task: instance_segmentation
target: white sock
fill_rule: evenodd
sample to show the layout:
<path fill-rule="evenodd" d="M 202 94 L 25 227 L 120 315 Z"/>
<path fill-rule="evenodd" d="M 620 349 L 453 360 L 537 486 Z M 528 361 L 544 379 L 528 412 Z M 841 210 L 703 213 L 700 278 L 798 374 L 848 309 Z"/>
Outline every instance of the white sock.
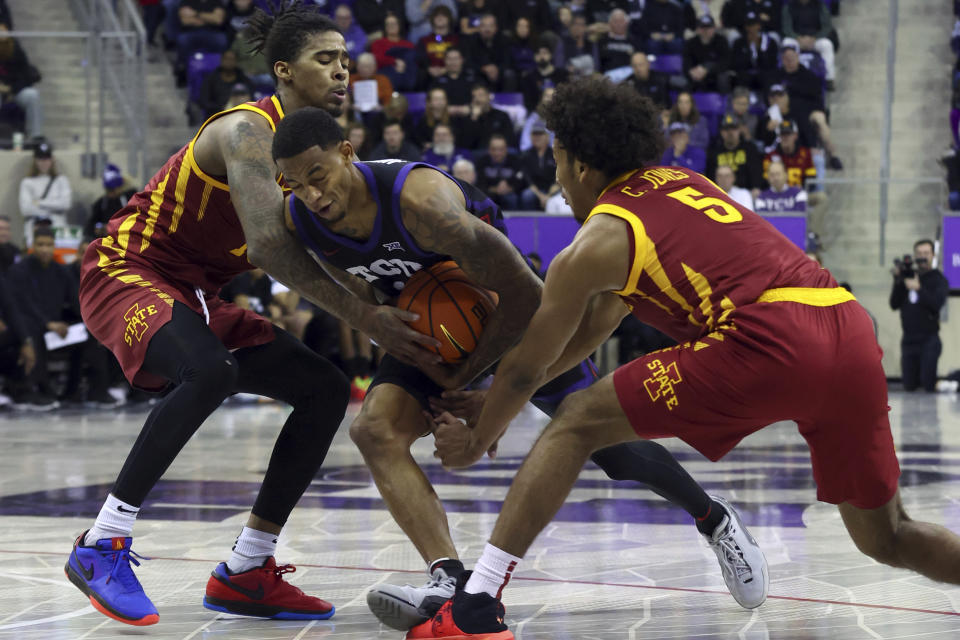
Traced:
<path fill-rule="evenodd" d="M 495 598 L 500 598 L 503 589 L 509 581 L 516 566 L 521 559 L 487 543 L 481 556 L 474 570 L 465 587 L 467 593 L 475 594 L 484 592 Z"/>
<path fill-rule="evenodd" d="M 116 537 L 126 537 L 130 536 L 140 508 L 129 504 L 118 499 L 111 493 L 107 498 L 99 513 L 93 526 L 85 536 L 84 545 L 94 545 L 97 540 Z"/>
<path fill-rule="evenodd" d="M 267 558 L 275 554 L 277 544 L 278 534 L 272 534 L 244 526 L 236 541 L 230 558 L 227 562 L 227 569 L 234 574 L 241 573 L 263 565 Z"/>

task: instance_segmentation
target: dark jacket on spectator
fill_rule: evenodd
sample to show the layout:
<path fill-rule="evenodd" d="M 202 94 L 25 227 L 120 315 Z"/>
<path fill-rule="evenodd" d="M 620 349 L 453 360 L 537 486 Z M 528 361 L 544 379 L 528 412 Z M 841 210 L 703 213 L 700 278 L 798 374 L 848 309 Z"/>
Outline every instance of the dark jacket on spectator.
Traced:
<path fill-rule="evenodd" d="M 743 31 L 746 15 L 751 12 L 755 13 L 759 16 L 766 15 L 768 20 L 761 19 L 763 31 L 771 31 L 779 33 L 781 29 L 782 11 L 782 0 L 727 0 L 721 11 L 721 20 L 724 27 L 737 29 Z"/>
<path fill-rule="evenodd" d="M 730 50 L 726 37 L 716 33 L 709 43 L 704 44 L 699 36 L 695 35 L 685 41 L 683 53 L 683 73 L 689 78 L 688 73 L 691 68 L 701 65 L 708 69 L 708 75 L 704 78 L 703 83 L 710 83 L 712 78 L 713 82 L 720 73 L 727 71 L 730 65 Z"/>
<path fill-rule="evenodd" d="M 518 18 L 523 17 L 528 18 L 534 31 L 541 32 L 552 28 L 553 24 L 553 15 L 549 4 L 547 0 L 511 0 L 507 3 L 507 16 L 509 28 L 512 29 Z"/>
<path fill-rule="evenodd" d="M 524 105 L 528 112 L 532 112 L 536 109 L 545 88 L 550 87 L 555 87 L 569 79 L 569 72 L 565 69 L 555 67 L 549 75 L 543 75 L 538 68 L 523 75 L 520 84 L 522 88 L 524 99 Z"/>
<path fill-rule="evenodd" d="M 14 342 L 21 345 L 30 334 L 22 317 L 20 309 L 15 296 L 7 282 L 2 278 L 0 278 L 0 320 L 6 327 L 5 331 L 0 331 L 1 336 L 6 330 L 11 333 Z"/>
<path fill-rule="evenodd" d="M 721 165 L 731 166 L 735 173 L 735 182 L 736 186 L 747 189 L 761 189 L 763 185 L 763 174 L 762 161 L 759 152 L 754 144 L 741 140 L 740 144 L 731 151 L 726 148 L 721 138 L 710 150 L 707 160 L 707 170 L 706 174 L 711 180 L 715 179 L 717 167 Z"/>
<path fill-rule="evenodd" d="M 746 86 L 758 90 L 770 84 L 769 80 L 778 68 L 779 61 L 778 52 L 778 46 L 775 40 L 764 33 L 761 37 L 760 43 L 756 46 L 745 37 L 738 38 L 733 45 L 731 59 L 731 69 L 737 73 L 737 84 Z"/>
<path fill-rule="evenodd" d="M 645 5 L 642 18 L 643 30 L 647 37 L 653 33 L 674 33 L 677 38 L 682 37 L 684 29 L 684 16 L 682 6 L 673 2 L 662 3 L 654 0 L 648 0 Z"/>
<path fill-rule="evenodd" d="M 628 35 L 622 38 L 607 34 L 598 41 L 600 65 L 599 71 L 604 72 L 620 67 L 629 66 L 631 57 L 635 52 L 644 50 L 643 42 Z"/>
<path fill-rule="evenodd" d="M 97 229 L 97 225 L 102 225 L 104 228 L 112 216 L 126 205 L 130 198 L 135 194 L 135 190 L 131 189 L 124 192 L 118 197 L 112 198 L 105 194 L 96 200 L 91 206 L 91 211 L 87 220 L 84 225 L 83 233 L 86 238 L 94 238 L 98 236 Z"/>
<path fill-rule="evenodd" d="M 623 10 L 629 14 L 631 11 L 631 0 L 587 0 L 585 7 L 585 12 L 589 24 L 601 22 L 607 22 L 610 12 L 618 8 Z"/>
<path fill-rule="evenodd" d="M 671 106 L 668 88 L 668 80 L 666 76 L 657 72 L 650 70 L 647 80 L 642 80 L 632 74 L 625 79 L 623 83 L 631 86 L 641 94 L 648 97 L 661 109 L 667 109 Z"/>
<path fill-rule="evenodd" d="M 32 85 L 39 81 L 39 73 L 30 63 L 19 42 L 14 39 L 12 55 L 8 60 L 0 59 L 0 83 L 10 86 L 12 94 L 17 94 L 23 89 Z"/>
<path fill-rule="evenodd" d="M 0 0 L 0 23 L 7 25 L 10 30 L 14 30 L 13 17 L 11 13 L 7 4 L 6 0 Z"/>
<path fill-rule="evenodd" d="M 474 34 L 466 41 L 464 66 L 470 65 L 474 71 L 477 77 L 481 76 L 481 68 L 492 63 L 501 69 L 501 73 L 512 65 L 509 56 L 509 40 L 499 30 L 490 41 L 485 41 L 478 32 Z"/>
<path fill-rule="evenodd" d="M 418 146 L 423 147 L 428 144 L 431 144 L 433 139 L 433 130 L 439 121 L 430 122 L 425 113 L 413 128 L 412 132 L 408 132 L 408 138 Z M 471 134 L 468 130 L 466 118 L 459 116 L 452 116 L 447 123 L 450 127 L 458 147 L 467 147 L 469 142 L 468 138 Z"/>
<path fill-rule="evenodd" d="M 487 113 L 480 115 L 477 119 L 467 118 L 464 123 L 463 139 L 459 145 L 463 147 L 473 149 L 486 149 L 490 136 L 495 133 L 500 133 L 506 138 L 507 146 L 513 148 L 517 148 L 517 140 L 512 121 L 507 113 L 492 107 Z"/>
<path fill-rule="evenodd" d="M 385 141 L 379 144 L 370 152 L 370 160 L 394 159 L 398 159 L 410 161 L 421 161 L 421 153 L 417 146 L 406 140 L 404 140 L 399 150 L 395 152 L 391 152 L 387 150 Z"/>
<path fill-rule="evenodd" d="M 249 297 L 251 309 L 259 314 L 269 316 L 268 309 L 273 300 L 271 278 L 265 274 L 255 280 L 253 271 L 248 271 L 238 275 L 219 291 L 219 297 L 229 302 L 235 302 L 238 296 L 242 295 Z"/>
<path fill-rule="evenodd" d="M 527 183 L 536 187 L 544 193 L 548 192 L 556 181 L 556 173 L 557 167 L 552 148 L 548 146 L 543 155 L 539 155 L 535 147 L 531 147 L 521 155 L 524 178 Z"/>
<path fill-rule="evenodd" d="M 937 334 L 940 327 L 940 311 L 946 301 L 949 285 L 943 273 L 935 268 L 919 276 L 921 288 L 917 293 L 917 303 L 908 303 L 909 293 L 902 278 L 896 279 L 890 296 L 890 305 L 891 309 L 900 311 L 904 342 L 922 341 L 926 337 Z"/>
<path fill-rule="evenodd" d="M 823 97 L 823 83 L 817 75 L 802 65 L 798 65 L 797 71 L 789 73 L 781 69 L 779 77 L 776 81 L 784 85 L 790 98 L 791 110 L 796 112 L 798 119 L 808 117 L 813 110 L 824 110 Z"/>
<path fill-rule="evenodd" d="M 19 247 L 12 243 L 9 242 L 0 244 L 0 276 L 6 273 L 13 264 L 14 264 L 21 252 Z"/>
<path fill-rule="evenodd" d="M 362 121 L 366 125 L 371 145 L 374 146 L 382 140 L 382 132 L 389 118 L 381 111 L 372 111 L 362 114 Z M 400 121 L 401 127 L 405 132 L 407 140 L 411 140 L 413 134 L 416 129 L 414 119 L 408 112 Z"/>
<path fill-rule="evenodd" d="M 810 0 L 805 4 L 801 4 L 794 0 L 789 2 L 783 7 L 782 18 L 782 32 L 785 37 L 795 38 L 799 35 L 810 35 L 820 38 L 827 38 L 832 30 L 832 20 L 827 6 L 819 0 Z"/>
<path fill-rule="evenodd" d="M 353 8 L 354 19 L 363 29 L 367 34 L 383 30 L 383 24 L 387 13 L 392 13 L 400 19 L 403 32 L 405 17 L 404 0 L 355 0 Z"/>
<path fill-rule="evenodd" d="M 34 255 L 28 255 L 9 269 L 8 281 L 18 303 L 30 333 L 34 335 L 45 333 L 48 322 L 68 320 L 72 321 L 80 318 L 79 299 L 73 279 L 63 265 L 53 262 L 44 267 Z"/>
<path fill-rule="evenodd" d="M 429 86 L 428 90 L 437 87 L 444 89 L 448 99 L 448 104 L 453 105 L 465 105 L 471 103 L 472 92 L 472 88 L 476 81 L 472 69 L 465 68 L 459 76 L 454 78 L 446 74 L 436 77 Z"/>
<path fill-rule="evenodd" d="M 235 71 L 235 78 L 231 81 L 224 80 L 219 68 L 205 77 L 198 98 L 198 104 L 204 113 L 204 117 L 207 118 L 222 110 L 230 99 L 234 87 L 238 84 L 246 85 L 252 95 L 252 84 L 242 70 L 238 68 Z"/>
<path fill-rule="evenodd" d="M 523 171 L 522 161 L 518 155 L 508 152 L 504 162 L 494 164 L 489 155 L 485 154 L 478 159 L 475 166 L 477 177 L 476 186 L 489 195 L 495 195 L 492 189 L 502 180 L 506 180 L 516 193 L 520 193 L 527 185 Z"/>
<path fill-rule="evenodd" d="M 568 35 L 563 37 L 559 47 L 558 46 L 559 55 L 554 57 L 559 58 L 555 64 L 561 65 L 568 68 L 573 59 L 583 56 L 591 56 L 593 63 L 593 71 L 599 71 L 600 67 L 599 54 L 599 49 L 596 42 L 587 37 L 584 38 L 582 47 L 573 37 Z"/>

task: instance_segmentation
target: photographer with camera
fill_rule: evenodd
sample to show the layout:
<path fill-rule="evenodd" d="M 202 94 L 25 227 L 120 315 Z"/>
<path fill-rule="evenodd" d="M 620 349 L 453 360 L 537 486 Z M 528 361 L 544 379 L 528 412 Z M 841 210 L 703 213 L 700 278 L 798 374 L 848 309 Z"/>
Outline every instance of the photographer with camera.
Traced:
<path fill-rule="evenodd" d="M 937 379 L 937 363 L 942 347 L 939 335 L 939 313 L 946 301 L 948 290 L 948 283 L 943 273 L 933 267 L 935 246 L 933 241 L 925 239 L 914 243 L 914 256 L 904 255 L 902 259 L 895 259 L 892 271 L 894 282 L 889 304 L 893 310 L 900 310 L 903 333 L 901 344 L 901 360 L 902 380 L 905 390 L 912 391 L 921 386 L 928 392 L 934 392 Z"/>

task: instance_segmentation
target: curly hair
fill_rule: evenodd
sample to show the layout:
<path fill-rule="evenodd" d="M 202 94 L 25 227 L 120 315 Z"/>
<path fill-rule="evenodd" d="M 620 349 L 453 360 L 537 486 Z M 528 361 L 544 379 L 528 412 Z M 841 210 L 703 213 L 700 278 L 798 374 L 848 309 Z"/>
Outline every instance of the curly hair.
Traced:
<path fill-rule="evenodd" d="M 553 131 L 558 142 L 571 156 L 611 177 L 642 167 L 659 163 L 665 143 L 657 108 L 652 101 L 627 85 L 616 85 L 602 76 L 579 79 L 559 85 L 552 100 L 542 106 L 540 112 L 549 130 Z"/>
<path fill-rule="evenodd" d="M 302 0 L 268 0 L 268 12 L 258 8 L 248 21 L 244 36 L 245 40 L 251 45 L 250 53 L 264 53 L 272 77 L 276 80 L 274 66 L 277 61 L 291 61 L 297 58 L 306 43 L 308 36 L 329 31 L 341 32 L 334 22 L 327 16 L 319 12 L 318 5 L 305 5 Z"/>

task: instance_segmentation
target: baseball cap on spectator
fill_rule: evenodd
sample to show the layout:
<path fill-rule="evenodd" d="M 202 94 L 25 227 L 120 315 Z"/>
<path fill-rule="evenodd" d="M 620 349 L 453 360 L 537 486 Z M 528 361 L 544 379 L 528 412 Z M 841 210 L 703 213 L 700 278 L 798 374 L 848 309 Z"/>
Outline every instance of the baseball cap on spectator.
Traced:
<path fill-rule="evenodd" d="M 34 158 L 51 158 L 53 150 L 52 146 L 46 141 L 40 143 L 35 147 L 34 152 Z"/>
<path fill-rule="evenodd" d="M 546 127 L 544 123 L 538 121 L 532 125 L 531 130 L 531 134 L 547 133 Z"/>
<path fill-rule="evenodd" d="M 751 11 L 746 14 L 744 22 L 746 26 L 747 25 L 758 23 L 762 22 L 759 16 L 756 12 Z"/>
<path fill-rule="evenodd" d="M 799 53 L 800 49 L 799 44 L 797 40 L 793 38 L 784 38 L 781 44 L 781 50 L 791 49 L 798 53 Z"/>
<path fill-rule="evenodd" d="M 726 113 L 723 117 L 720 123 L 720 129 L 739 128 L 740 124 L 735 116 L 730 113 Z"/>
<path fill-rule="evenodd" d="M 787 93 L 786 92 L 784 85 L 778 83 L 770 86 L 768 93 L 770 95 Z"/>
<path fill-rule="evenodd" d="M 111 164 L 107 164 L 104 169 L 102 179 L 103 185 L 105 189 L 110 190 L 120 187 L 124 184 L 124 178 L 121 170 L 115 165 Z"/>
<path fill-rule="evenodd" d="M 791 120 L 785 120 L 777 127 L 777 134 L 782 135 L 789 134 L 798 132 L 797 126 L 795 122 Z"/>
<path fill-rule="evenodd" d="M 710 14 L 704 14 L 698 19 L 697 24 L 697 28 L 707 28 L 715 26 L 715 22 L 713 18 Z"/>
<path fill-rule="evenodd" d="M 678 121 L 670 124 L 668 130 L 672 134 L 678 132 L 690 132 L 690 126 L 683 122 Z"/>

